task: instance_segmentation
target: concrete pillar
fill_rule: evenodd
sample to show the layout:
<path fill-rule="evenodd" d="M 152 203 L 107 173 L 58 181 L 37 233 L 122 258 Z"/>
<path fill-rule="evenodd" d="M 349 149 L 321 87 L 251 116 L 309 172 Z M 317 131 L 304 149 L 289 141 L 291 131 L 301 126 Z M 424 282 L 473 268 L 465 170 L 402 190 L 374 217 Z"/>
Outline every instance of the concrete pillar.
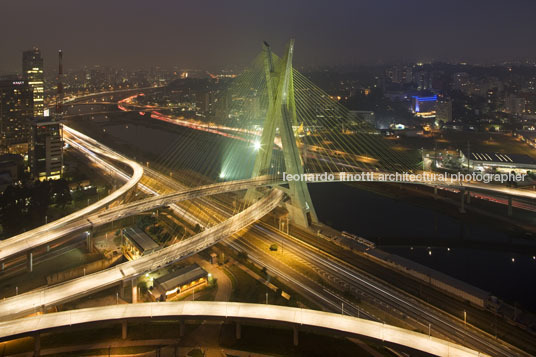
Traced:
<path fill-rule="evenodd" d="M 93 244 L 92 240 L 91 233 L 88 233 L 86 237 L 86 244 L 88 252 L 91 253 L 93 252 Z"/>
<path fill-rule="evenodd" d="M 128 326 L 127 325 L 127 321 L 125 320 L 126 321 L 122 321 L 122 338 L 124 341 L 127 337 Z"/>
<path fill-rule="evenodd" d="M 122 297 L 120 298 L 125 299 L 124 284 L 125 286 L 124 281 L 121 281 L 119 287 L 119 297 Z"/>
<path fill-rule="evenodd" d="M 34 335 L 34 356 L 40 356 L 40 336 L 41 335 L 38 334 Z"/>
<path fill-rule="evenodd" d="M 28 252 L 27 255 L 27 270 L 28 272 L 32 272 L 33 270 L 33 254 L 32 252 Z"/>
<path fill-rule="evenodd" d="M 240 339 L 241 339 L 241 324 L 238 322 L 236 322 L 235 325 L 235 336 L 237 340 Z"/>
<path fill-rule="evenodd" d="M 512 206 L 512 196 L 508 196 L 508 204 L 507 213 L 509 217 L 511 217 L 513 213 Z"/>
<path fill-rule="evenodd" d="M 469 190 L 467 190 L 467 199 L 466 203 L 469 205 L 471 202 L 471 195 Z"/>
<path fill-rule="evenodd" d="M 180 337 L 184 337 L 185 328 L 185 324 L 184 320 L 180 320 L 179 323 L 179 335 Z"/>
<path fill-rule="evenodd" d="M 137 279 L 133 279 L 131 280 L 132 298 L 132 302 L 133 304 L 137 303 L 138 298 L 138 294 Z"/>
<path fill-rule="evenodd" d="M 47 245 L 46 248 L 46 252 L 49 253 L 50 251 L 50 245 Z"/>
<path fill-rule="evenodd" d="M 465 191 L 466 190 L 462 189 L 460 191 L 460 207 L 459 211 L 461 214 L 465 214 L 466 213 L 465 208 Z"/>
<path fill-rule="evenodd" d="M 438 194 L 438 190 L 437 186 L 434 186 L 434 199 L 437 199 Z"/>
<path fill-rule="evenodd" d="M 299 342 L 299 333 L 298 328 L 297 326 L 293 326 L 293 344 L 294 346 L 298 346 Z"/>
<path fill-rule="evenodd" d="M 5 269 L 5 264 L 3 261 L 1 264 L 1 271 L 2 273 Z"/>

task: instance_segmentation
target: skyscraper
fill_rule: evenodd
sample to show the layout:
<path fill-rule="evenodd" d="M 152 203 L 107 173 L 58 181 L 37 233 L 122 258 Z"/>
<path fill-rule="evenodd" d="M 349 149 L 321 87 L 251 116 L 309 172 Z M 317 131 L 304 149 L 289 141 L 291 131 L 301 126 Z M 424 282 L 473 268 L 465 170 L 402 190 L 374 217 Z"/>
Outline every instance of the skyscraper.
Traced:
<path fill-rule="evenodd" d="M 33 106 L 33 94 L 32 89 L 25 80 L 4 80 L 0 82 L 0 144 L 2 152 L 9 152 L 26 154 L 28 147 L 29 129 L 33 116 L 34 107 Z"/>
<path fill-rule="evenodd" d="M 22 59 L 22 69 L 23 79 L 27 81 L 27 82 L 33 90 L 34 113 L 34 117 L 42 117 L 44 113 L 44 83 L 43 60 L 39 49 L 35 47 L 32 50 L 24 51 Z"/>
<path fill-rule="evenodd" d="M 62 52 L 59 51 L 58 91 L 55 113 L 52 117 L 48 116 L 48 109 L 46 115 L 35 117 L 32 125 L 31 134 L 31 141 L 29 155 L 30 170 L 33 177 L 39 180 L 57 179 L 61 178 L 63 170 L 63 136 L 62 125 L 60 122 L 62 115 L 62 88 L 61 77 L 63 72 L 62 67 Z"/>
<path fill-rule="evenodd" d="M 63 158 L 62 151 L 63 147 L 62 132 L 62 127 L 60 123 L 53 121 L 48 117 L 43 117 L 33 123 L 31 133 L 32 137 L 29 155 L 30 168 L 33 178 L 41 181 L 51 179 L 57 179 L 61 178 L 63 165 Z"/>

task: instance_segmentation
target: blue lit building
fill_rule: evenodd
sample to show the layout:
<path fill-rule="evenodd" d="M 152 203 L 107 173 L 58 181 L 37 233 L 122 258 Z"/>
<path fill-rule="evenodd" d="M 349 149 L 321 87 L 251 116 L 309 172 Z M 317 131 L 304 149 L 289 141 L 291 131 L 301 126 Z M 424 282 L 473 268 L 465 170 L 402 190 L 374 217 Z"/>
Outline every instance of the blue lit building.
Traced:
<path fill-rule="evenodd" d="M 417 116 L 425 118 L 431 118 L 435 117 L 436 113 L 436 109 L 437 97 L 436 95 L 432 96 L 412 96 L 412 112 Z"/>

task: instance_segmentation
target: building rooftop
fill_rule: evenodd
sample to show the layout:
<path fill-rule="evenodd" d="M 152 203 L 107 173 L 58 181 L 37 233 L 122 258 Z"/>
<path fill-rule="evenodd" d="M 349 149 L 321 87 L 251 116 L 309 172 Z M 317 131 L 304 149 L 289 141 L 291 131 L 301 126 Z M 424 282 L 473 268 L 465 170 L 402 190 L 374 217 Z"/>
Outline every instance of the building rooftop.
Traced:
<path fill-rule="evenodd" d="M 493 162 L 507 164 L 523 164 L 536 165 L 536 160 L 531 157 L 527 155 L 521 154 L 513 154 L 495 153 L 475 152 L 471 154 L 471 160 L 481 162 Z"/>
<path fill-rule="evenodd" d="M 144 232 L 138 228 L 130 227 L 124 230 L 124 234 L 126 238 L 127 238 L 143 252 L 153 250 L 160 246 L 149 236 Z"/>
<path fill-rule="evenodd" d="M 154 283 L 165 291 L 171 290 L 177 287 L 201 278 L 207 276 L 207 272 L 197 264 L 193 264 L 188 266 L 183 267 L 173 272 L 171 272 L 157 279 L 155 279 Z"/>

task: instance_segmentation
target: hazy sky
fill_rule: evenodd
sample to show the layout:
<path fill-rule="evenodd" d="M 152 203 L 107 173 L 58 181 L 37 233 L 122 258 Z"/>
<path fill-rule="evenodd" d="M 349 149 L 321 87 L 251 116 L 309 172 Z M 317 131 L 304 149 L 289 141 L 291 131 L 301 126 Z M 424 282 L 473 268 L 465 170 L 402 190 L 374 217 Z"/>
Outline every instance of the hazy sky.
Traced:
<path fill-rule="evenodd" d="M 84 64 L 123 65 L 131 68 L 154 65 L 206 68 L 228 67 L 233 64 L 241 66 L 249 62 L 261 48 L 262 39 L 271 42 L 276 52 L 281 52 L 286 41 L 293 36 L 296 40 L 295 60 L 298 65 L 341 64 L 361 63 L 380 60 L 417 59 L 457 59 L 480 60 L 495 58 L 536 57 L 536 0 L 427 0 L 323 0 L 197 0 L 193 1 L 177 0 L 150 1 L 94 0 L 88 1 L 64 0 L 0 0 L 0 73 L 20 71 L 21 51 L 36 45 L 42 49 L 47 67 L 55 65 L 57 48 L 64 50 L 65 67 L 77 67 Z"/>

